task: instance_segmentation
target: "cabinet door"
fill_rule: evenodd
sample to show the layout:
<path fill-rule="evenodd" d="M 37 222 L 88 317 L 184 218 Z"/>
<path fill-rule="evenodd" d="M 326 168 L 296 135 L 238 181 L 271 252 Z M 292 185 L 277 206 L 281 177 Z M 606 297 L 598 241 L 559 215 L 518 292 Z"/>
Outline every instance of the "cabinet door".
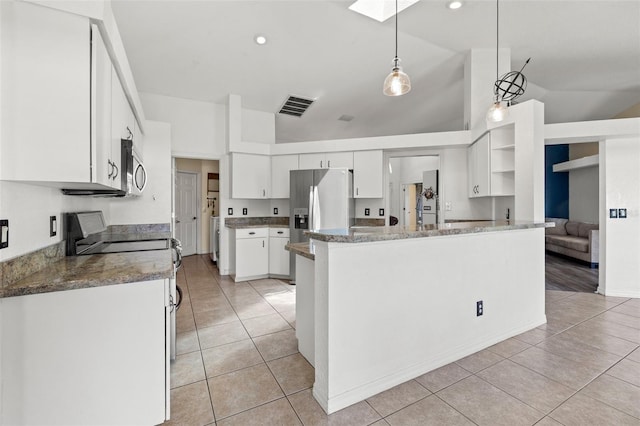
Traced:
<path fill-rule="evenodd" d="M 490 163 L 489 136 L 488 134 L 476 143 L 476 153 L 475 157 L 476 163 L 476 184 L 477 186 L 476 195 L 481 197 L 490 195 Z"/>
<path fill-rule="evenodd" d="M 298 155 L 282 155 L 280 156 L 275 156 L 271 157 L 271 198 L 290 198 L 290 170 L 298 170 Z"/>
<path fill-rule="evenodd" d="M 469 147 L 467 151 L 468 159 L 468 194 L 470 198 L 487 196 L 490 195 L 490 169 L 489 132 Z"/>
<path fill-rule="evenodd" d="M 90 24 L 88 18 L 23 1 L 0 1 L 2 69 L 1 77 L 2 95 L 2 139 L 0 149 L 0 178 L 8 180 L 52 182 L 91 182 L 90 107 Z"/>
<path fill-rule="evenodd" d="M 326 164 L 325 155 L 324 153 L 316 153 L 312 154 L 299 154 L 299 169 L 303 170 L 310 169 L 314 169 L 327 168 Z"/>
<path fill-rule="evenodd" d="M 269 274 L 274 275 L 278 275 L 289 276 L 290 257 L 289 252 L 285 250 L 285 245 L 289 242 L 289 238 L 272 237 L 269 241 Z"/>
<path fill-rule="evenodd" d="M 265 199 L 270 197 L 271 169 L 271 161 L 269 156 L 237 153 L 231 153 L 231 168 L 232 172 L 231 187 L 232 198 L 243 199 Z"/>
<path fill-rule="evenodd" d="M 354 169 L 354 152 L 335 152 L 333 153 L 326 153 L 325 159 L 326 163 L 325 168 L 343 168 Z"/>
<path fill-rule="evenodd" d="M 268 274 L 269 268 L 269 255 L 268 238 L 263 237 L 261 238 L 240 238 L 236 239 L 236 280 L 243 280 L 249 278 Z"/>
<path fill-rule="evenodd" d="M 354 198 L 383 198 L 383 154 L 382 150 L 375 150 L 373 151 L 358 151 L 353 153 L 353 161 L 354 165 L 353 169 L 354 189 Z"/>
<path fill-rule="evenodd" d="M 111 142 L 111 91 L 112 65 L 103 40 L 96 25 L 91 26 L 91 43 L 92 47 L 91 62 L 91 123 L 92 163 L 93 172 L 91 177 L 94 182 L 109 186 L 113 183 L 112 177 L 115 171 L 112 161 Z"/>

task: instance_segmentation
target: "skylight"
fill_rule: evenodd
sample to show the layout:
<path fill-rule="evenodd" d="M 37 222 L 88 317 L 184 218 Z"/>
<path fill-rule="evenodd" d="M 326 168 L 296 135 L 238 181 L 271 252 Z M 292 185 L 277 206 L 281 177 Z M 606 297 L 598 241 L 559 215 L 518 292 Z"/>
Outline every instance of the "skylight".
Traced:
<path fill-rule="evenodd" d="M 395 2 L 391 0 L 356 0 L 349 8 L 349 9 L 381 22 L 382 22 L 395 15 Z M 419 1 L 420 0 L 398 0 L 398 13 Z"/>

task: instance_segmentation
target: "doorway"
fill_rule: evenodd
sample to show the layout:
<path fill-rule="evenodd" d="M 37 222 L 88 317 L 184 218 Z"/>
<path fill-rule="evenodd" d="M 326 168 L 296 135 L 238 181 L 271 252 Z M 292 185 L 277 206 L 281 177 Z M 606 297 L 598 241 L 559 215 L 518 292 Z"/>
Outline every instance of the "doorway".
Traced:
<path fill-rule="evenodd" d="M 388 205 L 392 223 L 396 218 L 398 224 L 402 226 L 417 226 L 425 224 L 435 224 L 441 222 L 440 202 L 442 195 L 442 188 L 438 178 L 438 174 L 441 167 L 439 154 L 424 154 L 416 152 L 398 152 L 390 155 L 388 159 L 389 172 L 388 177 Z"/>
<path fill-rule="evenodd" d="M 197 173 L 178 171 L 176 173 L 175 196 L 175 230 L 176 238 L 182 242 L 182 252 L 183 256 L 194 255 L 197 250 L 197 232 L 198 204 Z"/>

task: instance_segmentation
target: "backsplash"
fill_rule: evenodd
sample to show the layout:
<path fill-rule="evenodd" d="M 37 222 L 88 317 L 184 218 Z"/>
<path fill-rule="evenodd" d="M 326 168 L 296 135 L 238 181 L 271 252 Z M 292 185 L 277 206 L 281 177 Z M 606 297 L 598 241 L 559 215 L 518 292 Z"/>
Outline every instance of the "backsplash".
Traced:
<path fill-rule="evenodd" d="M 0 287 L 4 287 L 20 280 L 29 275 L 33 274 L 65 257 L 65 241 L 63 240 L 57 243 L 0 263 Z"/>
<path fill-rule="evenodd" d="M 241 218 L 227 217 L 224 219 L 226 225 L 244 226 L 249 225 L 289 225 L 289 217 L 275 217 L 242 217 Z"/>

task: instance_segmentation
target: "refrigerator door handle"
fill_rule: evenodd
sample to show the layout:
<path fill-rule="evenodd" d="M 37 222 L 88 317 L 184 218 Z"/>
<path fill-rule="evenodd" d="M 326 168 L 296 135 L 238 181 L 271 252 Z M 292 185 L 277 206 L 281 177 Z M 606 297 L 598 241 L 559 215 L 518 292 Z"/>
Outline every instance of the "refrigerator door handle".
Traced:
<path fill-rule="evenodd" d="M 314 230 L 314 209 L 313 211 L 314 205 L 313 203 L 314 199 L 314 187 L 310 185 L 309 189 L 308 214 L 308 223 L 307 228 L 310 230 Z"/>
<path fill-rule="evenodd" d="M 314 207 L 313 216 L 313 231 L 319 231 L 322 223 L 319 195 L 318 190 L 318 186 L 313 186 L 313 209 Z"/>

